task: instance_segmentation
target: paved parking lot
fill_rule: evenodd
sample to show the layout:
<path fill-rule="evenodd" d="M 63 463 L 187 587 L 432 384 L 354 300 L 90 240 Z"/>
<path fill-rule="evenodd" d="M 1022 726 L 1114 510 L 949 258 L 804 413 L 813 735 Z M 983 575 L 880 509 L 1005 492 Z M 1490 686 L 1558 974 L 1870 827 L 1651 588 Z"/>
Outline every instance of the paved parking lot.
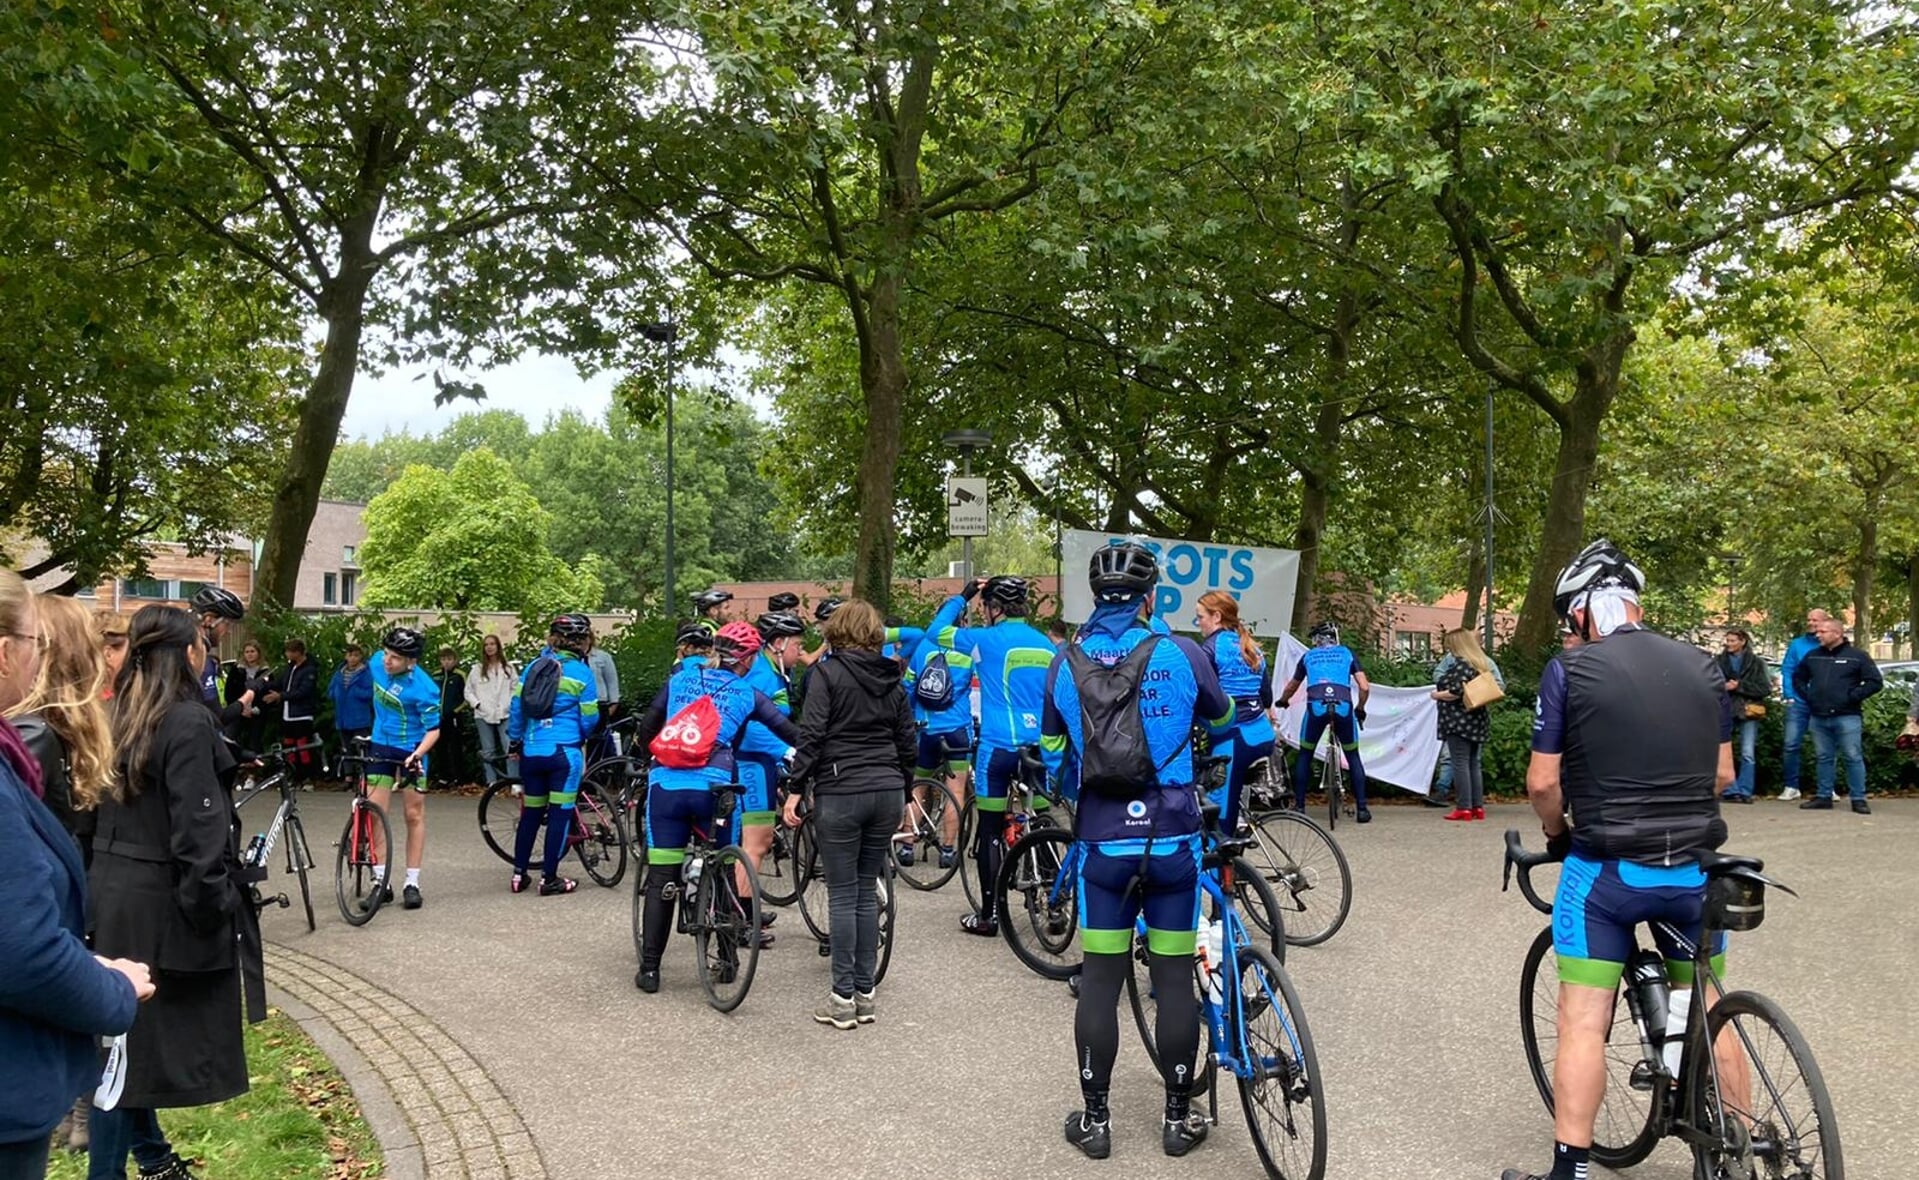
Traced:
<path fill-rule="evenodd" d="M 1114 1088 L 1115 1157 L 1095 1164 L 1062 1142 L 1058 1125 L 1077 1102 L 1069 993 L 1021 968 L 1002 944 L 958 932 L 964 900 L 956 881 L 938 894 L 903 893 L 898 944 L 877 1025 L 839 1034 L 809 1019 L 828 974 L 793 912 L 783 918 L 745 1006 L 726 1017 L 705 1006 L 685 939 L 670 949 L 661 994 L 646 997 L 632 987 L 631 882 L 554 899 L 506 893 L 506 869 L 479 842 L 472 799 L 433 797 L 424 910 L 383 912 L 366 929 L 347 928 L 332 907 L 331 842 L 343 819 L 343 795 L 303 796 L 321 870 L 318 933 L 308 934 L 294 911 L 269 914 L 267 937 L 287 949 L 273 969 L 295 973 L 301 960 L 362 978 L 453 1045 L 422 1037 L 446 1062 L 471 1061 L 487 1078 L 476 1090 L 499 1093 L 536 1148 L 509 1160 L 504 1148 L 418 1154 L 429 1176 L 652 1176 L 1260 1176 L 1233 1093 L 1228 1091 L 1213 1140 L 1184 1161 L 1158 1152 L 1159 1085 L 1126 1020 Z M 1353 916 L 1335 939 L 1289 957 L 1317 1043 L 1328 1094 L 1331 1180 L 1494 1178 L 1503 1164 L 1544 1162 L 1552 1129 L 1525 1070 L 1516 1026 L 1519 960 L 1543 921 L 1517 894 L 1498 893 L 1501 835 L 1508 825 L 1536 834 L 1529 810 L 1508 804 L 1480 824 L 1446 824 L 1433 809 L 1380 807 L 1370 828 L 1340 827 L 1356 880 Z M 1733 942 L 1731 983 L 1772 994 L 1805 1030 L 1834 1093 L 1850 1176 L 1891 1180 L 1919 1157 L 1919 1032 L 1909 991 L 1919 949 L 1911 902 L 1919 888 L 1919 802 L 1885 801 L 1869 819 L 1769 803 L 1731 810 L 1732 850 L 1759 855 L 1800 897 L 1773 896 L 1764 928 Z M 437 1107 L 372 1097 L 424 1143 Z M 1684 1180 L 1690 1160 L 1667 1146 L 1632 1175 Z M 409 1092 L 421 1085 L 416 1071 L 390 1088 Z M 371 999 L 335 1006 L 360 1015 Z M 362 1090 L 380 1070 L 358 1070 Z"/>

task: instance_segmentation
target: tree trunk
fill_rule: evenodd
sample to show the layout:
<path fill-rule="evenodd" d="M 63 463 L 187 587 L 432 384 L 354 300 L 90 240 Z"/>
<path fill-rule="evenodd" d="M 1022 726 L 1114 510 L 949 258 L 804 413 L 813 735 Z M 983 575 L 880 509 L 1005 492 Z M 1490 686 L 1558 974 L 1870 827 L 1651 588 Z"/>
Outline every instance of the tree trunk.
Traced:
<path fill-rule="evenodd" d="M 254 583 L 254 600 L 292 606 L 308 536 L 357 372 L 372 264 L 369 218 L 364 236 L 344 247 L 341 273 L 324 295 L 321 311 L 328 327 L 319 363 L 301 407 L 297 427 L 285 466 L 280 473 Z"/>
<path fill-rule="evenodd" d="M 1878 562 L 1878 515 L 1876 503 L 1869 503 L 1868 508 L 1859 521 L 1859 548 L 1853 569 L 1852 598 L 1854 617 L 1853 638 L 1862 648 L 1869 651 L 1873 636 L 1871 613 L 1871 602 Z"/>
<path fill-rule="evenodd" d="M 868 340 L 861 359 L 861 380 L 866 416 L 857 487 L 859 519 L 854 568 L 853 595 L 877 606 L 883 613 L 889 610 L 895 549 L 895 477 L 902 444 L 904 394 L 908 378 L 902 344 L 899 300 L 900 278 L 897 272 L 882 273 L 874 282 L 866 305 Z"/>
<path fill-rule="evenodd" d="M 1573 398 L 1565 404 L 1552 485 L 1548 495 L 1540 541 L 1513 641 L 1521 651 L 1544 652 L 1553 644 L 1557 621 L 1552 602 L 1558 574 L 1586 542 L 1584 512 L 1594 475 L 1602 423 L 1618 391 L 1622 364 L 1632 336 L 1627 332 L 1604 345 L 1580 365 Z"/>
<path fill-rule="evenodd" d="M 1351 355 L 1351 337 L 1359 318 L 1357 297 L 1349 290 L 1341 295 L 1327 340 L 1325 378 L 1318 385 L 1318 404 L 1315 414 L 1307 470 L 1303 470 L 1299 521 L 1295 531 L 1293 547 L 1301 553 L 1292 623 L 1294 634 L 1303 635 L 1312 626 L 1319 608 L 1317 589 L 1321 547 L 1329 509 L 1332 474 L 1336 469 L 1344 408 L 1342 397 Z M 1349 229 L 1348 246 L 1357 238 L 1356 224 Z"/>
<path fill-rule="evenodd" d="M 1461 615 L 1460 628 L 1477 631 L 1479 621 L 1480 597 L 1485 587 L 1486 577 L 1484 545 L 1482 535 L 1476 531 L 1470 542 L 1466 587 L 1466 601 Z M 1486 609 L 1492 610 L 1489 602 Z"/>

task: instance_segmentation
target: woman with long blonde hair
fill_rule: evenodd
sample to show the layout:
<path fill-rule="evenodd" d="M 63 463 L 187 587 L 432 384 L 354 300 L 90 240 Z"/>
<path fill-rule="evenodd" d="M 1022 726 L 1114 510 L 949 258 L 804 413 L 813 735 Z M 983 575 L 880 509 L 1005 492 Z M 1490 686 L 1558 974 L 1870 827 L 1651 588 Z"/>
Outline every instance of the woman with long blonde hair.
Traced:
<path fill-rule="evenodd" d="M 1456 807 L 1443 818 L 1454 822 L 1486 819 L 1481 754 L 1491 732 L 1488 707 L 1470 708 L 1464 700 L 1465 685 L 1485 674 L 1501 679 L 1472 629 L 1458 628 L 1445 633 L 1443 643 L 1452 658 L 1442 670 L 1430 696 L 1439 703 L 1437 724 L 1439 737 L 1447 744 L 1456 790 Z"/>
<path fill-rule="evenodd" d="M 1272 699 L 1271 666 L 1250 629 L 1240 618 L 1237 600 L 1223 591 L 1212 591 L 1200 596 L 1195 617 L 1202 635 L 1201 647 L 1215 668 L 1222 689 L 1235 703 L 1234 728 L 1219 741 L 1221 750 L 1232 754 L 1226 784 L 1211 795 L 1220 808 L 1221 830 L 1229 834 L 1235 831 L 1249 773 L 1256 764 L 1272 757 L 1276 737 L 1269 715 Z"/>
<path fill-rule="evenodd" d="M 47 645 L 28 696 L 6 713 L 42 767 L 43 800 L 65 829 L 82 841 L 83 853 L 90 853 L 90 841 L 82 838 L 79 813 L 90 811 L 111 784 L 113 741 L 101 696 L 106 674 L 104 655 L 94 636 L 91 612 L 72 599 L 42 594 L 35 599 Z"/>

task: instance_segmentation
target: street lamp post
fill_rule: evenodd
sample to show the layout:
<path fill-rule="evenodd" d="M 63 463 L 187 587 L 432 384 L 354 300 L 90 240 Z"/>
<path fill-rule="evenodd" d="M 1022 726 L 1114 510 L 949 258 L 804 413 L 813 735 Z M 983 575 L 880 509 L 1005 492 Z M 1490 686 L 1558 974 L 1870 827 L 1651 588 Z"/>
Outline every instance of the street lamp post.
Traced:
<path fill-rule="evenodd" d="M 942 437 L 943 444 L 961 451 L 962 476 L 971 477 L 971 461 L 974 451 L 991 445 L 992 433 L 983 430 L 967 428 L 947 432 Z M 972 547 L 972 536 L 962 537 L 962 563 L 965 579 L 970 580 L 973 576 Z"/>
<path fill-rule="evenodd" d="M 677 617 L 674 554 L 675 524 L 674 383 L 676 375 L 675 352 L 679 326 L 676 321 L 643 323 L 639 327 L 640 334 L 650 342 L 665 344 L 666 368 L 665 394 L 666 478 L 666 515 L 664 549 L 664 575 L 665 597 L 669 619 Z"/>
<path fill-rule="evenodd" d="M 1484 642 L 1486 653 L 1492 653 L 1495 645 L 1494 614 L 1494 531 L 1495 519 L 1494 492 L 1494 395 L 1490 385 L 1486 391 L 1485 408 L 1485 459 L 1484 490 L 1485 532 L 1484 543 L 1486 583 L 1485 588 Z"/>

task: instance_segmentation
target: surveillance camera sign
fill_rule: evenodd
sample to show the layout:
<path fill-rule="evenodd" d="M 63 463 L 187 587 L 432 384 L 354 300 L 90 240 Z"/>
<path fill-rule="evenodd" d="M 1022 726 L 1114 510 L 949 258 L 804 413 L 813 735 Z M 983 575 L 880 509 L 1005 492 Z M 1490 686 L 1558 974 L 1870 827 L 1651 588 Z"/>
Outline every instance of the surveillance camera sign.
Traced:
<path fill-rule="evenodd" d="M 1269 637 L 1283 634 L 1290 623 L 1300 554 L 1296 551 L 1161 538 L 1066 530 L 1063 537 L 1064 619 L 1077 624 L 1089 617 L 1093 605 L 1085 574 L 1095 549 L 1124 540 L 1139 541 L 1158 555 L 1161 574 L 1152 601 L 1153 612 L 1178 631 L 1196 630 L 1193 616 L 1200 596 L 1214 589 L 1231 595 L 1239 604 L 1241 617 L 1257 635 Z"/>
<path fill-rule="evenodd" d="M 949 535 L 955 537 L 983 537 L 989 534 L 988 519 L 987 478 L 955 476 L 949 478 L 947 489 L 947 501 L 949 513 Z"/>

